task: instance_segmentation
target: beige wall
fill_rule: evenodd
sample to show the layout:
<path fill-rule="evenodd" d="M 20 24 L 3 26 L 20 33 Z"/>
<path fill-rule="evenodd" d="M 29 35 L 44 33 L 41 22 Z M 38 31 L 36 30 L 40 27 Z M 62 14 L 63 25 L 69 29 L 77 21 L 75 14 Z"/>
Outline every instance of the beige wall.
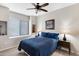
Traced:
<path fill-rule="evenodd" d="M 19 37 L 13 38 L 9 38 L 8 35 L 3 35 L 5 36 L 0 36 L 0 51 L 10 48 L 14 47 L 18 45 L 19 45 L 20 40 L 21 40 L 25 37 Z M 10 10 L 6 7 L 0 6 L 0 21 L 8 21 L 9 20 Z M 21 16 L 17 16 L 20 17 L 21 17 Z M 24 16 L 22 16 L 22 17 L 23 17 Z M 27 36 L 26 35 L 26 37 L 27 37 Z"/>
<path fill-rule="evenodd" d="M 30 37 L 26 35 L 26 36 L 24 35 L 24 36 L 10 37 L 8 35 L 5 35 L 5 36 L 0 36 L 0 51 L 8 49 L 8 48 L 12 48 L 12 47 L 18 46 L 21 40 L 25 38 Z M 30 16 L 29 17 L 21 14 L 18 14 L 19 13 L 11 12 L 7 7 L 0 6 L 0 21 L 9 21 L 9 17 L 13 16 L 17 18 L 17 17 L 22 20 L 21 20 L 30 21 L 30 23 L 29 23 L 31 25 L 32 23 L 35 23 L 35 17 L 31 16 L 31 19 L 29 19 Z M 30 31 L 29 32 L 31 32 L 32 29 L 31 28 L 32 26 L 30 26 Z M 29 20 L 27 20 L 28 18 Z M 32 20 L 32 19 L 34 19 Z M 31 20 L 31 21 L 30 20 Z M 31 35 L 31 34 L 30 35 Z"/>
<path fill-rule="evenodd" d="M 5 7 L 1 6 L 0 7 L 0 21 L 7 21 L 9 17 L 9 9 Z"/>
<path fill-rule="evenodd" d="M 38 31 L 43 31 L 56 32 L 62 33 L 65 32 L 71 35 L 67 35 L 67 41 L 68 39 L 71 43 L 71 45 L 72 51 L 77 52 L 79 52 L 79 47 L 78 49 L 79 43 L 79 4 L 76 4 L 65 8 L 60 9 L 53 12 L 51 12 L 45 15 L 39 16 L 38 17 L 37 28 L 38 26 L 37 30 L 38 28 Z M 50 20 L 51 19 L 55 19 L 55 30 L 46 30 L 45 27 L 45 22 L 46 20 Z M 62 35 L 60 35 L 60 39 L 62 39 Z M 73 34 L 73 35 L 72 36 L 72 34 Z"/>

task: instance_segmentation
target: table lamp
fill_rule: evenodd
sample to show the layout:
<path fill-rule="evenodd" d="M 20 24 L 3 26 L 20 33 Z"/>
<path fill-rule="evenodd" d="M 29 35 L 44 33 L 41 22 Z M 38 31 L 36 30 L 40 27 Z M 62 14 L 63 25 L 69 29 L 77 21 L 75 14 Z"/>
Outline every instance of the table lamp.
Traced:
<path fill-rule="evenodd" d="M 66 41 L 66 37 L 64 33 L 63 41 Z"/>
<path fill-rule="evenodd" d="M 63 37 L 63 41 L 67 41 L 66 34 L 69 34 L 69 30 L 64 30 L 62 31 Z"/>

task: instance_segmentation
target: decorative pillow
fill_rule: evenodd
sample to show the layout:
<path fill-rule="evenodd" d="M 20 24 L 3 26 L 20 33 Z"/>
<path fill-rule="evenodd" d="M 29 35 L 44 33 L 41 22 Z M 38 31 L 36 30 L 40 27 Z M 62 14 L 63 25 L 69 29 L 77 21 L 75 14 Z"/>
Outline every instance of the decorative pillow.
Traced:
<path fill-rule="evenodd" d="M 58 39 L 58 37 L 59 33 L 48 33 L 47 37 L 50 38 Z"/>
<path fill-rule="evenodd" d="M 47 37 L 48 35 L 48 33 L 46 32 L 41 32 L 41 36 L 43 37 Z"/>
<path fill-rule="evenodd" d="M 39 32 L 37 36 L 50 38 L 56 39 L 60 39 L 58 37 L 59 33 L 54 33 L 44 32 L 40 32 L 40 34 Z"/>

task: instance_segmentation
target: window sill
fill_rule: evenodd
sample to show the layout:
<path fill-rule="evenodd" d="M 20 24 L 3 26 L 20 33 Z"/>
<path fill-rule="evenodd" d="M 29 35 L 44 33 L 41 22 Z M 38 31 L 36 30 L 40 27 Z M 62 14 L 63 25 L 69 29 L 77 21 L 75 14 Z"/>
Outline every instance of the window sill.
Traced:
<path fill-rule="evenodd" d="M 18 36 L 8 37 L 11 39 L 18 38 L 29 37 L 32 35 L 22 35 Z"/>

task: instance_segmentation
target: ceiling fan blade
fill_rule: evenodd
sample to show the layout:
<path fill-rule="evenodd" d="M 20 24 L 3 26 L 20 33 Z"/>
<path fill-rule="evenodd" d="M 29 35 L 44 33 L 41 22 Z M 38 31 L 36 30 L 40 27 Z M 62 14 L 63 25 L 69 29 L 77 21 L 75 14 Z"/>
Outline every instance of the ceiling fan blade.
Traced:
<path fill-rule="evenodd" d="M 32 5 L 36 7 L 35 3 L 32 3 Z"/>
<path fill-rule="evenodd" d="M 49 12 L 48 11 L 44 9 L 39 9 L 45 12 Z"/>
<path fill-rule="evenodd" d="M 44 3 L 46 4 L 41 5 L 41 7 L 44 7 L 50 4 L 48 3 Z"/>
<path fill-rule="evenodd" d="M 35 9 L 37 8 L 29 8 L 26 10 L 30 10 Z"/>

